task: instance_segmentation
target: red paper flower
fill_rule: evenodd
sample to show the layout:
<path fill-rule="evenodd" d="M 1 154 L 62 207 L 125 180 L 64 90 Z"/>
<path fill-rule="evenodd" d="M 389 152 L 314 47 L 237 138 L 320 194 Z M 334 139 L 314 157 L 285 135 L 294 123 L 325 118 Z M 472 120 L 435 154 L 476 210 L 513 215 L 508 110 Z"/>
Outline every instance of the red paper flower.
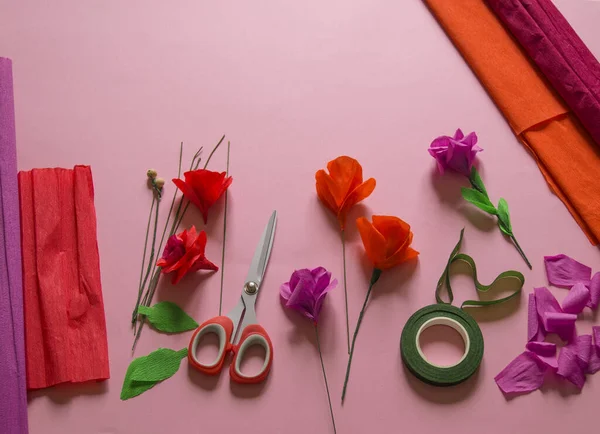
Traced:
<path fill-rule="evenodd" d="M 172 179 L 176 186 L 180 189 L 184 196 L 198 208 L 202 214 L 205 225 L 207 222 L 208 210 L 223 194 L 232 182 L 232 177 L 227 177 L 225 172 L 215 172 L 204 169 L 197 169 L 199 170 L 189 171 L 184 173 L 185 181 L 178 179 Z"/>
<path fill-rule="evenodd" d="M 193 224 L 190 229 L 171 236 L 168 241 L 162 256 L 158 261 L 156 265 L 162 268 L 163 273 L 168 273 L 175 272 L 172 278 L 172 283 L 176 284 L 189 272 L 194 272 L 201 269 L 208 270 L 217 271 L 218 267 L 206 258 L 205 254 L 205 250 L 207 239 L 206 233 L 202 231 L 198 234 Z"/>

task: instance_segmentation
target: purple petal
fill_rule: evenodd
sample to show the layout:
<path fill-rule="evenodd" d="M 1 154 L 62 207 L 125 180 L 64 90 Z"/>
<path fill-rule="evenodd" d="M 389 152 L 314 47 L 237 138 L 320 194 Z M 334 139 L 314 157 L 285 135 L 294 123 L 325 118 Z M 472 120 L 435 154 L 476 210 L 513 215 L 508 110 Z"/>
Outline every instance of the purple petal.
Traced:
<path fill-rule="evenodd" d="M 290 284 L 291 283 L 287 282 L 283 284 L 282 284 L 280 288 L 280 296 L 286 301 L 288 301 L 292 293 L 291 289 L 290 288 Z"/>
<path fill-rule="evenodd" d="M 577 387 L 581 389 L 585 382 L 585 372 L 587 371 L 591 356 L 592 343 L 592 339 L 591 335 L 583 335 L 578 337 L 568 345 L 562 348 L 558 358 L 558 369 L 557 374 L 571 382 Z"/>
<path fill-rule="evenodd" d="M 528 333 L 527 337 L 529 342 L 534 341 L 543 341 L 545 337 L 544 330 L 540 326 L 538 313 L 536 307 L 536 298 L 534 293 L 530 293 L 528 301 Z"/>
<path fill-rule="evenodd" d="M 587 374 L 594 374 L 600 370 L 600 349 L 599 349 L 595 346 L 592 348 L 590 360 L 586 371 Z"/>
<path fill-rule="evenodd" d="M 463 139 L 464 137 L 464 135 L 461 129 L 459 128 L 458 128 L 455 133 L 453 137 L 454 140 L 459 141 Z"/>
<path fill-rule="evenodd" d="M 589 374 L 593 374 L 600 370 L 600 326 L 593 326 L 592 331 L 594 344 L 591 349 L 590 354 L 590 358 L 587 370 L 586 372 Z"/>
<path fill-rule="evenodd" d="M 590 297 L 587 307 L 589 307 L 593 310 L 597 309 L 597 308 L 600 303 L 600 272 L 595 273 L 591 280 L 589 287 Z"/>
<path fill-rule="evenodd" d="M 323 303 L 328 292 L 336 287 L 338 283 L 337 279 L 334 278 L 329 284 L 322 292 L 317 299 L 315 303 L 314 313 L 315 321 L 318 321 L 318 317 L 320 316 L 320 311 L 321 313 Z"/>
<path fill-rule="evenodd" d="M 308 276 L 306 275 L 311 276 L 311 274 L 310 270 L 306 269 L 302 269 L 298 270 L 295 270 L 292 275 L 290 279 L 290 286 L 293 292 L 298 283 L 302 277 L 306 278 Z"/>
<path fill-rule="evenodd" d="M 584 308 L 590 300 L 590 292 L 586 286 L 582 283 L 576 283 L 571 289 L 568 294 L 563 301 L 562 306 L 563 311 L 567 313 L 578 314 L 582 312 Z"/>
<path fill-rule="evenodd" d="M 329 275 L 332 273 L 328 273 L 328 271 L 323 267 L 318 267 L 311 270 L 311 274 L 315 282 L 321 277 L 324 275 L 329 274 Z"/>
<path fill-rule="evenodd" d="M 498 374 L 495 378 L 496 383 L 503 393 L 528 393 L 538 389 L 542 386 L 547 367 L 539 359 L 527 351 L 518 356 Z"/>
<path fill-rule="evenodd" d="M 546 269 L 547 277 L 550 284 L 560 287 L 569 288 L 579 282 L 586 284 L 589 284 L 591 276 L 591 268 L 563 254 L 561 254 L 554 256 L 545 256 L 544 258 Z"/>
<path fill-rule="evenodd" d="M 555 371 L 557 369 L 556 346 L 554 343 L 546 342 L 529 342 L 525 347 L 538 358 L 542 362 Z"/>
<path fill-rule="evenodd" d="M 475 132 L 470 132 L 461 142 L 467 145 L 470 149 L 473 148 L 477 147 L 477 148 L 482 149 L 478 147 L 476 145 L 478 138 Z"/>
<path fill-rule="evenodd" d="M 556 344 L 549 342 L 530 342 L 525 346 L 528 350 L 538 355 L 546 357 L 555 356 L 556 354 Z"/>
<path fill-rule="evenodd" d="M 534 288 L 534 292 L 536 301 L 536 306 L 539 317 L 543 317 L 544 312 L 562 312 L 562 309 L 556 299 L 549 290 L 545 287 L 537 287 L 539 288 Z"/>
<path fill-rule="evenodd" d="M 326 271 L 323 267 L 324 273 L 320 274 L 313 272 L 313 276 L 315 279 L 314 295 L 317 297 L 325 291 L 329 285 L 331 280 L 331 273 Z"/>
<path fill-rule="evenodd" d="M 575 332 L 575 322 L 578 315 L 558 312 L 545 312 L 542 317 L 542 321 L 547 332 L 550 333 L 555 333 L 559 335 L 561 339 L 568 342 L 573 339 Z"/>

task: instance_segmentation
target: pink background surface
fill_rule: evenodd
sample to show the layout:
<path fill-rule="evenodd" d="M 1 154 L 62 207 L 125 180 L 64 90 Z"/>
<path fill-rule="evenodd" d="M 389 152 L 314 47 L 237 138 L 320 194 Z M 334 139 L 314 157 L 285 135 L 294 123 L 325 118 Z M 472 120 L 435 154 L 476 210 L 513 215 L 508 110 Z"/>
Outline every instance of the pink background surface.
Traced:
<path fill-rule="evenodd" d="M 526 332 L 526 293 L 546 282 L 541 256 L 564 252 L 600 271 L 598 249 L 591 246 L 559 200 L 551 194 L 531 157 L 517 142 L 502 117 L 421 1 L 364 0 L 319 2 L 91 1 L 15 2 L 1 0 L 0 5 L 0 55 L 13 58 L 19 162 L 20 169 L 88 164 L 93 168 L 112 378 L 104 384 L 56 388 L 29 395 L 30 433 L 95 433 L 104 434 L 184 432 L 323 433 L 332 431 L 313 332 L 309 322 L 282 309 L 277 290 L 295 268 L 323 265 L 341 279 L 340 242 L 332 219 L 315 197 L 314 172 L 341 153 L 354 156 L 362 163 L 365 175 L 377 178 L 376 192 L 351 215 L 396 214 L 413 225 L 415 248 L 422 252 L 417 263 L 386 272 L 377 286 L 359 335 L 346 404 L 338 404 L 347 360 L 342 287 L 329 294 L 322 318 L 322 341 L 339 433 L 450 432 L 475 433 L 485 428 L 490 433 L 555 432 L 590 429 L 600 394 L 600 377 L 591 377 L 580 395 L 567 384 L 552 383 L 539 392 L 507 402 L 492 379 L 524 347 Z M 273 253 L 257 308 L 258 319 L 269 332 L 275 347 L 274 369 L 263 387 L 232 387 L 227 374 L 211 380 L 189 369 L 185 360 L 177 375 L 136 399 L 121 403 L 118 395 L 130 358 L 131 332 L 128 319 L 135 299 L 144 231 L 150 199 L 145 183 L 146 168 L 153 167 L 166 179 L 176 175 L 178 144 L 184 140 L 186 162 L 200 144 L 209 149 L 224 132 L 232 143 L 230 204 L 228 222 L 224 309 L 235 304 L 257 240 L 271 210 L 278 209 L 279 219 Z M 516 268 L 526 274 L 525 294 L 515 303 L 476 314 L 487 344 L 484 359 L 477 376 L 459 386 L 443 390 L 422 384 L 405 370 L 399 356 L 399 337 L 406 319 L 419 308 L 434 302 L 434 287 L 463 225 L 466 229 L 465 251 L 475 257 L 484 283 L 505 269 Z M 510 205 L 516 235 L 535 267 L 530 272 L 491 220 L 459 199 L 460 179 L 437 176 L 426 148 L 436 135 L 452 133 L 456 127 L 477 131 L 483 149 L 481 171 L 492 198 L 505 197 Z M 218 312 L 219 274 L 187 277 L 177 288 L 162 284 L 157 299 L 180 302 L 200 323 Z M 348 285 L 352 328 L 364 298 L 370 270 L 354 225 L 349 226 Z M 594 53 L 600 56 L 600 4 L 593 2 L 561 0 L 556 3 Z M 186 346 L 191 333 L 167 336 L 145 329 L 135 355 L 143 355 L 161 346 L 177 349 Z M 210 215 L 208 257 L 220 263 L 222 203 Z M 472 284 L 462 275 L 454 278 L 457 303 L 473 296 Z M 212 170 L 225 170 L 224 148 L 211 161 Z M 579 332 L 587 332 L 596 321 L 590 314 L 578 322 Z M 187 221 L 203 227 L 198 213 L 192 212 Z M 551 289 L 561 301 L 567 291 Z"/>

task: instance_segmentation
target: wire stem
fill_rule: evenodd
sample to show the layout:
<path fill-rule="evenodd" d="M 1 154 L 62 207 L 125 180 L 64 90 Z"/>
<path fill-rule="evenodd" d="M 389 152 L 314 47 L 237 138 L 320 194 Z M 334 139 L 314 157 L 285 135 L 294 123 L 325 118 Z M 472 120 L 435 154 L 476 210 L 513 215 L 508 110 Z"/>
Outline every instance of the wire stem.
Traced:
<path fill-rule="evenodd" d="M 373 287 L 379 278 L 382 271 L 378 269 L 374 269 L 371 279 L 370 285 L 367 293 L 361 310 L 359 316 L 356 327 L 354 333 L 352 341 L 351 349 L 347 366 L 344 383 L 342 395 L 341 399 L 343 404 L 345 398 L 347 386 L 356 340 L 359 329 L 361 325 L 370 295 Z"/>
<path fill-rule="evenodd" d="M 323 375 L 326 387 L 327 395 L 329 406 L 333 427 L 334 433 L 337 433 L 334 415 L 332 407 L 330 395 L 326 373 L 324 364 L 319 337 L 318 328 L 316 321 L 314 324 L 318 351 L 319 353 L 322 370 Z"/>
<path fill-rule="evenodd" d="M 227 205 L 228 193 L 226 189 L 225 193 L 224 204 L 224 214 L 223 233 L 223 237 L 221 269 L 220 293 L 219 310 L 219 316 L 222 312 L 222 305 L 223 291 L 224 279 L 225 257 L 226 232 L 227 216 Z M 229 176 L 230 149 L 230 143 L 228 140 L 227 155 L 226 172 L 226 176 Z"/>
<path fill-rule="evenodd" d="M 350 353 L 350 344 L 349 321 L 348 296 L 347 290 L 346 267 L 346 253 L 345 230 L 342 228 L 341 233 L 342 250 L 343 264 L 343 275 L 344 285 L 345 307 L 346 323 L 347 345 L 347 349 L 349 355 Z"/>
<path fill-rule="evenodd" d="M 515 235 L 511 235 L 510 238 L 514 244 L 517 250 L 526 263 L 530 270 L 531 268 L 532 270 L 532 266 L 525 254 L 514 236 Z"/>

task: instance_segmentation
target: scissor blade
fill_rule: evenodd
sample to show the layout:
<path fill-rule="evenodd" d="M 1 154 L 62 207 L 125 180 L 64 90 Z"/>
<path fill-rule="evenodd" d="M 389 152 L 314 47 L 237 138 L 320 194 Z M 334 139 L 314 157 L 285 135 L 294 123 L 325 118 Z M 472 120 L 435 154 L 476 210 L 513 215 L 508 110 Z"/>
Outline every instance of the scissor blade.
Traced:
<path fill-rule="evenodd" d="M 274 210 L 264 231 L 261 239 L 257 247 L 246 279 L 246 283 L 251 282 L 255 282 L 259 288 L 263 278 L 272 248 L 277 217 L 277 212 Z"/>

